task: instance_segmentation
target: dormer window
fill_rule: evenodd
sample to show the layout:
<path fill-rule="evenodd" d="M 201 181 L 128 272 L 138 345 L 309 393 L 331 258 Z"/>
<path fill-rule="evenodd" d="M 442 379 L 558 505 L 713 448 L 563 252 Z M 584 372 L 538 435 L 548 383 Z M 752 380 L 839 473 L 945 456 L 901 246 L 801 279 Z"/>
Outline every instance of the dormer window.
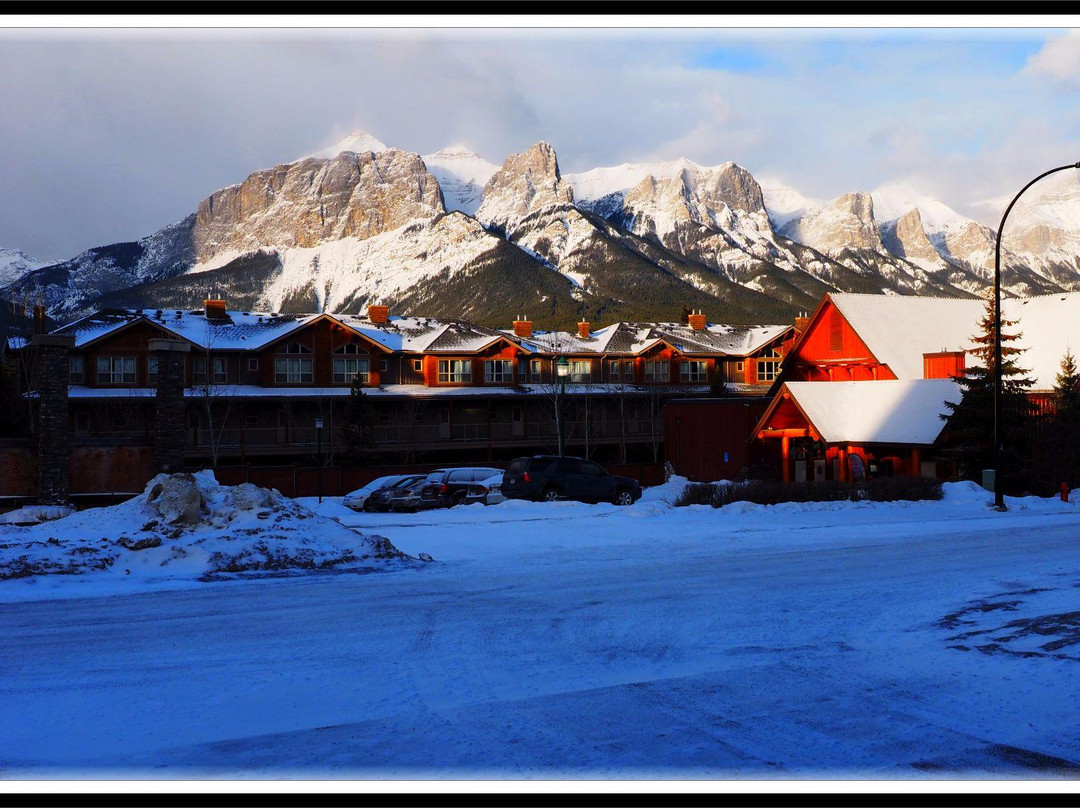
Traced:
<path fill-rule="evenodd" d="M 645 379 L 647 383 L 669 382 L 670 378 L 670 363 L 665 360 L 645 361 Z"/>
<path fill-rule="evenodd" d="M 301 358 L 295 355 L 312 354 L 311 349 L 297 342 L 290 342 L 285 344 L 279 353 L 294 356 L 275 356 L 275 383 L 282 384 L 311 384 L 313 380 L 313 360 L 309 358 Z"/>
<path fill-rule="evenodd" d="M 757 378 L 758 382 L 770 382 L 776 379 L 779 372 L 782 356 L 774 347 L 761 355 L 757 362 Z"/>
<path fill-rule="evenodd" d="M 97 379 L 100 384 L 136 384 L 136 357 L 116 357 L 102 356 L 97 359 Z"/>

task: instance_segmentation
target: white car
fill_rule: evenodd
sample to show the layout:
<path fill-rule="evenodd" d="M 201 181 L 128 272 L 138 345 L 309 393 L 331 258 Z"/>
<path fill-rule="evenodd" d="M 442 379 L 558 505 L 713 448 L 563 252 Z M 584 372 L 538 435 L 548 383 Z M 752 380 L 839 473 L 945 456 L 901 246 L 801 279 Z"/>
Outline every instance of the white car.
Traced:
<path fill-rule="evenodd" d="M 500 503 L 506 499 L 501 492 L 503 474 L 501 473 L 470 485 L 465 501 L 466 503 L 481 502 L 486 505 L 492 505 Z"/>
<path fill-rule="evenodd" d="M 355 511 L 365 511 L 364 505 L 370 495 L 379 489 L 393 485 L 413 475 L 391 475 L 378 478 L 361 488 L 347 494 L 343 499 L 343 505 Z"/>

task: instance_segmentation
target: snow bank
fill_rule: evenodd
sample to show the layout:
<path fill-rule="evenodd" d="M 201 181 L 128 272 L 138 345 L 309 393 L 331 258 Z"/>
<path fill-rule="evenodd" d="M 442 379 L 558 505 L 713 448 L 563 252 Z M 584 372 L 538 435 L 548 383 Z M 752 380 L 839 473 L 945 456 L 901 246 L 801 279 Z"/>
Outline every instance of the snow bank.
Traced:
<path fill-rule="evenodd" d="M 70 515 L 74 510 L 71 506 L 51 506 L 33 505 L 16 509 L 0 516 L 0 525 L 31 525 L 63 518 Z"/>
<path fill-rule="evenodd" d="M 143 494 L 115 506 L 85 510 L 31 527 L 0 525 L 0 580 L 28 579 L 31 583 L 45 576 L 72 576 L 62 580 L 117 580 L 126 592 L 141 583 L 169 580 L 207 581 L 246 576 L 337 569 L 364 571 L 383 567 L 390 561 L 412 560 L 383 537 L 365 535 L 317 514 L 275 491 L 247 483 L 236 486 L 219 485 L 210 470 L 189 474 L 159 475 L 148 482 Z"/>

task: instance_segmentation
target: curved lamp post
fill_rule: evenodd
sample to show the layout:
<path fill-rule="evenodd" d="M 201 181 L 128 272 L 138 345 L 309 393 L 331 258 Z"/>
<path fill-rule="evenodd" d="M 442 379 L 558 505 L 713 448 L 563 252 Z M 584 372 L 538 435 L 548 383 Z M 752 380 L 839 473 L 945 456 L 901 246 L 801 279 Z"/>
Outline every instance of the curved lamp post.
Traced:
<path fill-rule="evenodd" d="M 565 356 L 560 356 L 555 363 L 556 372 L 559 381 L 559 385 L 556 389 L 556 417 L 558 448 L 558 453 L 561 458 L 564 454 L 563 426 L 562 421 L 562 397 L 565 393 L 565 388 L 566 378 L 569 374 L 569 363 Z"/>
<path fill-rule="evenodd" d="M 1000 431 L 1002 404 L 1002 358 L 1001 335 L 1001 283 L 1000 260 L 1002 234 L 1006 220 L 1013 207 L 1026 190 L 1040 180 L 1054 173 L 1069 169 L 1080 169 L 1080 162 L 1072 164 L 1056 167 L 1039 175 L 1026 184 L 1011 201 L 1003 214 L 996 237 L 994 273 L 995 315 L 995 328 L 994 351 L 995 362 L 994 375 L 994 425 L 993 438 L 994 442 L 995 496 L 995 510 L 1005 511 L 1002 472 L 1002 441 Z"/>

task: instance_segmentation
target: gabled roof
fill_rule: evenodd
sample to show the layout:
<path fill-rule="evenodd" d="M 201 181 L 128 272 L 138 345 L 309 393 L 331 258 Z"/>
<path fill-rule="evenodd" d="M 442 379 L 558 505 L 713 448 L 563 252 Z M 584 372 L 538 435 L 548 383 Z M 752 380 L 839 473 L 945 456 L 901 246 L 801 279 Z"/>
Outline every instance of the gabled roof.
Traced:
<path fill-rule="evenodd" d="M 828 296 L 876 358 L 891 369 L 898 379 L 921 379 L 923 375 L 923 354 L 945 351 L 966 351 L 974 347 L 973 336 L 979 332 L 979 322 L 986 308 L 982 299 L 964 299 L 837 293 Z M 1017 327 L 1005 331 L 1020 331 L 1019 347 L 1027 349 L 1019 358 L 1019 366 L 1030 369 L 1035 389 L 1051 389 L 1066 347 L 1080 354 L 1080 291 L 1025 298 L 1007 298 L 1002 301 L 1002 315 L 1007 320 L 1018 320 Z"/>
<path fill-rule="evenodd" d="M 535 351 L 574 354 L 639 354 L 661 341 L 686 354 L 745 356 L 752 354 L 768 343 L 785 334 L 795 326 L 781 325 L 749 326 L 710 324 L 703 330 L 696 330 L 685 324 L 667 323 L 619 322 L 591 332 L 589 338 L 582 338 L 575 332 L 552 332 L 536 331 L 530 338 L 513 337 Z M 507 335 L 512 336 L 513 331 L 504 331 Z"/>
<path fill-rule="evenodd" d="M 784 384 L 759 422 L 757 430 L 765 429 L 779 408 L 791 402 L 805 418 L 809 427 L 825 442 L 831 444 L 878 444 L 933 445 L 946 423 L 939 416 L 947 413 L 946 401 L 958 402 L 963 394 L 960 386 L 953 379 L 919 379 L 911 380 L 856 381 L 850 382 L 791 382 Z"/>

